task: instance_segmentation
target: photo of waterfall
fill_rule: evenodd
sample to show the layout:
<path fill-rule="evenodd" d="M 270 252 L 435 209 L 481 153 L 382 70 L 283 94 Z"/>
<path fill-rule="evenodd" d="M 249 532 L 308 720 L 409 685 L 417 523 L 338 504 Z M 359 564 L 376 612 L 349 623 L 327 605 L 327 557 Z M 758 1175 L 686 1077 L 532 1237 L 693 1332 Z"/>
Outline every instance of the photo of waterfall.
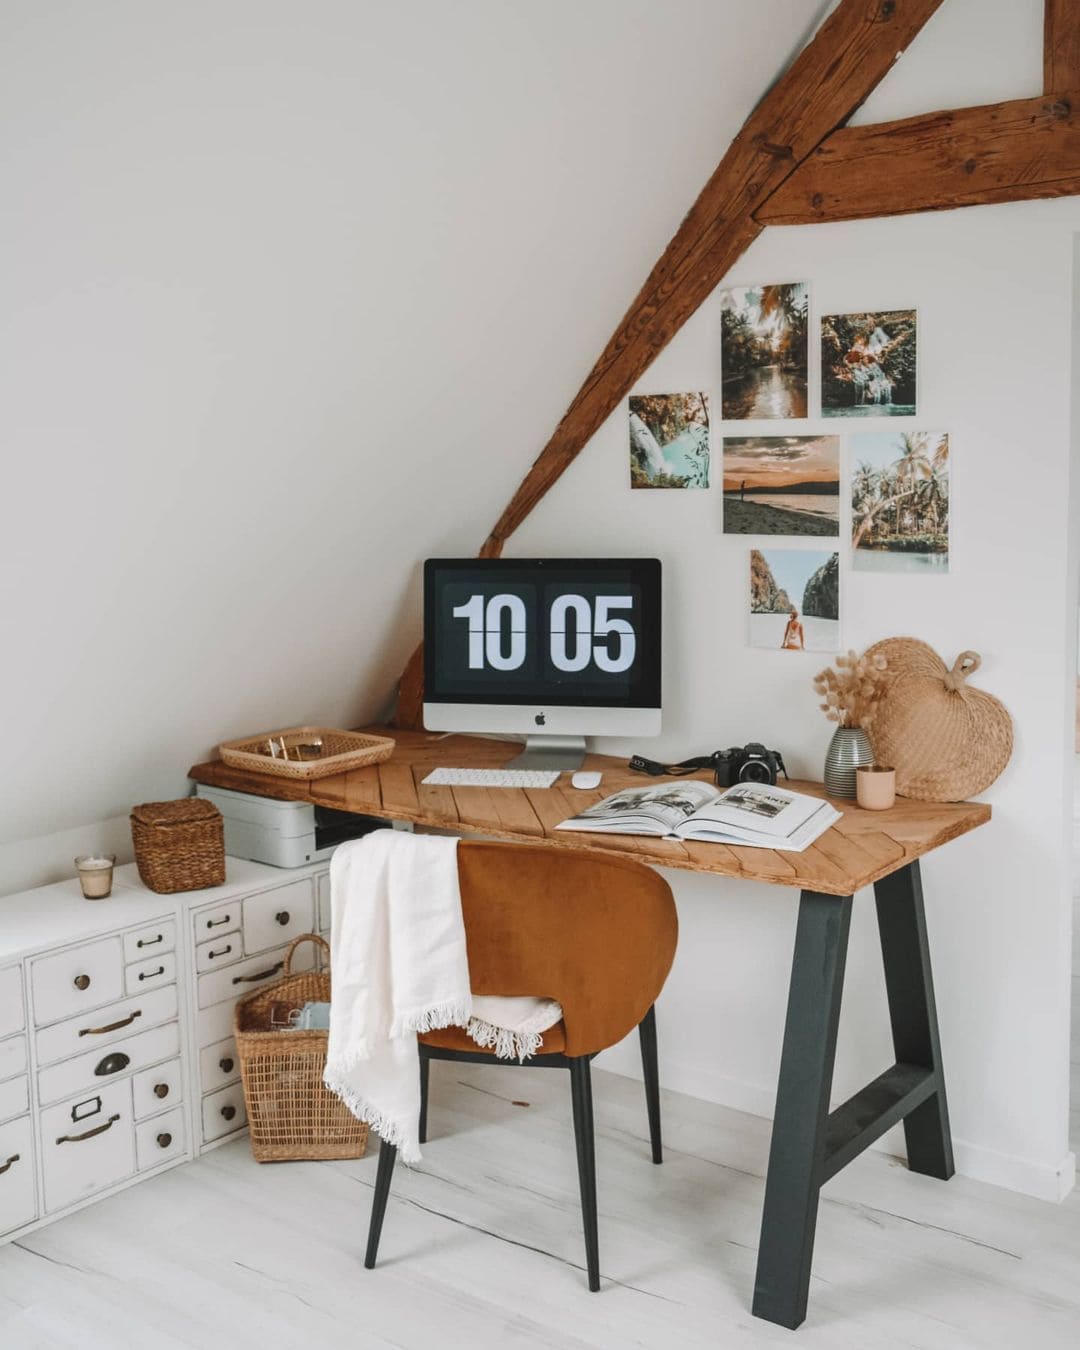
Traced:
<path fill-rule="evenodd" d="M 721 317 L 722 418 L 740 420 L 807 417 L 808 382 L 808 287 L 805 282 L 730 289 L 720 292 Z"/>
<path fill-rule="evenodd" d="M 630 476 L 632 488 L 705 488 L 709 487 L 710 451 L 709 437 L 710 427 L 708 396 L 702 392 L 693 393 L 631 396 L 629 400 Z"/>
<path fill-rule="evenodd" d="M 723 532 L 727 534 L 810 535 L 839 535 L 839 436 L 810 436 L 723 437 Z"/>
<path fill-rule="evenodd" d="M 949 567 L 949 516 L 950 510 L 949 435 L 936 432 L 881 433 L 858 434 L 852 437 L 852 566 L 855 571 L 946 573 Z"/>
<path fill-rule="evenodd" d="M 837 552 L 799 549 L 754 549 L 750 551 L 749 638 L 750 646 L 783 651 L 838 651 L 840 642 L 840 604 L 839 556 Z"/>
<path fill-rule="evenodd" d="M 916 310 L 903 310 L 824 316 L 821 321 L 821 410 L 824 417 L 858 417 L 913 416 L 916 412 L 917 347 Z"/>

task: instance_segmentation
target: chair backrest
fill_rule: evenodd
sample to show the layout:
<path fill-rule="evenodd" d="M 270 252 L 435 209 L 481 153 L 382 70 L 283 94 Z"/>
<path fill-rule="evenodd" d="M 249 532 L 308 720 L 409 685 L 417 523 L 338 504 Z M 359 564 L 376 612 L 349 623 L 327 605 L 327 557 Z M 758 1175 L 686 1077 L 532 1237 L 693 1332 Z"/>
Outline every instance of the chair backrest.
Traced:
<path fill-rule="evenodd" d="M 458 867 L 472 988 L 475 994 L 556 998 L 563 1007 L 567 1055 L 592 1054 L 617 1042 L 634 1029 L 657 998 L 672 964 L 677 938 L 677 917 L 670 887 L 655 871 L 631 859 L 538 846 L 462 840 L 458 849 Z"/>

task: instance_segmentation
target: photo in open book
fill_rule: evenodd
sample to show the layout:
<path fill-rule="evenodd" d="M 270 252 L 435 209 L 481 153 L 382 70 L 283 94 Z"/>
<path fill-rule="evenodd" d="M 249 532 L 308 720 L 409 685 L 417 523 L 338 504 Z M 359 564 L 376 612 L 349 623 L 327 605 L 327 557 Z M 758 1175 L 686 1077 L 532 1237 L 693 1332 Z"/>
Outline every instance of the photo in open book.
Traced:
<path fill-rule="evenodd" d="M 728 791 L 723 800 L 724 806 L 772 819 L 776 817 L 791 805 L 790 799 L 755 786 L 756 787 L 737 787 Z"/>

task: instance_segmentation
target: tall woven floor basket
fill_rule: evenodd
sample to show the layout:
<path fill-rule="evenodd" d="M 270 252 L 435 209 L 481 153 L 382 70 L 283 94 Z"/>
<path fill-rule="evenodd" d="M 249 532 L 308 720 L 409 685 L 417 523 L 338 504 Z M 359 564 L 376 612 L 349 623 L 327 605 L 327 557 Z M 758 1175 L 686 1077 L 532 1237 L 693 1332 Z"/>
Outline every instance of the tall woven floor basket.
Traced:
<path fill-rule="evenodd" d="M 330 1001 L 330 975 L 324 971 L 291 972 L 293 953 L 302 942 L 315 942 L 329 958 L 329 946 L 320 936 L 309 934 L 296 937 L 286 953 L 283 978 L 238 1000 L 234 1014 L 234 1030 L 246 1102 L 252 1152 L 257 1162 L 362 1158 L 366 1150 L 368 1128 L 322 1083 L 329 1032 L 271 1028 L 271 1005 L 285 1003 L 301 1007 L 306 1001 L 326 1002 Z"/>

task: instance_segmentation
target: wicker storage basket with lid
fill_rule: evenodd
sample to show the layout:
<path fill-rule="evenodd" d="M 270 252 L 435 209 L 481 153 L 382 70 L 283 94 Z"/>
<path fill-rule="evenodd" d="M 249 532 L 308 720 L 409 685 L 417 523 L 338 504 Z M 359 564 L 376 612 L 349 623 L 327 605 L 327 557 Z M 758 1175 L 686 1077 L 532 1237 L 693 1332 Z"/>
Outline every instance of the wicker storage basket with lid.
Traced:
<path fill-rule="evenodd" d="M 300 1009 L 306 1001 L 328 1002 L 330 998 L 330 974 L 313 971 L 292 973 L 291 964 L 295 949 L 304 942 L 314 942 L 329 956 L 329 946 L 320 936 L 309 934 L 295 938 L 285 956 L 283 978 L 240 999 L 234 1009 L 234 1031 L 245 1096 L 252 1154 L 257 1161 L 318 1160 L 360 1158 L 366 1151 L 368 1129 L 323 1082 L 329 1033 L 324 1030 L 281 1029 L 270 1025 L 274 1004 Z"/>
<path fill-rule="evenodd" d="M 135 857 L 140 878 L 149 889 L 159 893 L 172 893 L 206 888 L 223 884 L 225 880 L 225 861 L 223 823 L 219 810 L 213 803 L 200 798 L 191 797 L 174 801 L 147 803 L 132 808 L 130 820 Z"/>
<path fill-rule="evenodd" d="M 902 796 L 932 801 L 962 801 L 983 790 L 999 776 L 1011 756 L 1013 741 L 1012 721 L 1006 708 L 992 695 L 968 686 L 967 679 L 982 664 L 979 654 L 964 650 L 950 669 L 930 646 L 914 638 L 891 638 L 869 647 L 866 656 L 884 655 L 890 677 L 873 721 L 868 730 L 877 763 L 896 768 L 896 791 Z"/>

